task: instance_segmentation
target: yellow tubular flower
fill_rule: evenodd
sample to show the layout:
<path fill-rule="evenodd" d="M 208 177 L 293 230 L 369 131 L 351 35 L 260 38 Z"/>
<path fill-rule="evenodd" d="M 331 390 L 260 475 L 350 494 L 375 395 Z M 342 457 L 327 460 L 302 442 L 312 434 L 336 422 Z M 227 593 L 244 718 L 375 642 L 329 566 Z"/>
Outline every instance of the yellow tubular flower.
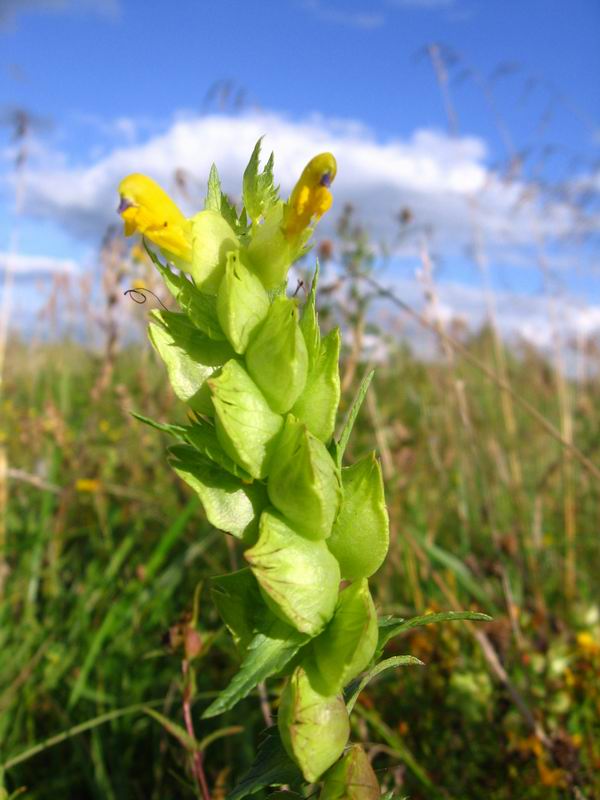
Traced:
<path fill-rule="evenodd" d="M 317 220 L 332 206 L 333 198 L 329 189 L 336 175 L 337 165 L 335 158 L 331 153 L 323 153 L 314 157 L 305 167 L 299 180 L 295 186 L 285 207 L 283 229 L 287 238 L 292 239 L 308 227 L 313 219 Z"/>
<path fill-rule="evenodd" d="M 190 261 L 192 257 L 192 232 L 190 222 L 161 187 L 150 178 L 142 174 L 135 173 L 124 178 L 119 185 L 120 202 L 118 210 L 124 220 L 124 234 L 129 236 L 137 232 L 146 237 L 165 251 L 185 261 Z"/>

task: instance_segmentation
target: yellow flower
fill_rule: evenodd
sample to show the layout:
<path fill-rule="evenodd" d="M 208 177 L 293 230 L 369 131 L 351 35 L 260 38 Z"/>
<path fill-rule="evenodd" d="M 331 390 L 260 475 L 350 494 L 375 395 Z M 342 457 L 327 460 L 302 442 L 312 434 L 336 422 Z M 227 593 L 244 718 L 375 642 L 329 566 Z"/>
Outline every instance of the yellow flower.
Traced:
<path fill-rule="evenodd" d="M 333 198 L 329 188 L 336 175 L 337 168 L 336 160 L 331 153 L 323 153 L 316 156 L 308 163 L 294 188 L 286 205 L 284 213 L 283 229 L 287 238 L 291 239 L 298 235 L 310 225 L 313 219 L 318 220 L 332 206 Z"/>
<path fill-rule="evenodd" d="M 118 210 L 124 221 L 124 234 L 129 236 L 137 232 L 146 237 L 167 252 L 186 261 L 190 261 L 192 257 L 192 232 L 190 223 L 177 206 L 158 184 L 145 175 L 134 173 L 123 179 L 119 186 L 120 202 Z"/>
<path fill-rule="evenodd" d="M 95 493 L 99 491 L 101 487 L 100 481 L 96 479 L 81 478 L 76 481 L 75 485 L 76 491 L 83 493 Z"/>

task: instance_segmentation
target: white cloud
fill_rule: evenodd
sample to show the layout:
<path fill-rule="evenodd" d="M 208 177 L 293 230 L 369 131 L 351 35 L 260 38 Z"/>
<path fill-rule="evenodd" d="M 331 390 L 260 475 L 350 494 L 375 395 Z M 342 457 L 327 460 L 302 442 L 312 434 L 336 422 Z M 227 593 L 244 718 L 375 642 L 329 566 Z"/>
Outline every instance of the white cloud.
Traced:
<path fill-rule="evenodd" d="M 46 256 L 19 254 L 4 252 L 0 252 L 0 270 L 5 270 L 9 269 L 18 277 L 26 277 L 61 274 L 75 275 L 79 273 L 79 266 L 76 261 L 69 259 L 54 258 Z"/>
<path fill-rule="evenodd" d="M 25 12 L 77 13 L 92 12 L 112 17 L 117 15 L 119 10 L 119 0 L 0 0 L 0 28 L 11 26 L 19 15 Z"/>
<path fill-rule="evenodd" d="M 216 115 L 180 117 L 168 125 L 162 133 L 148 135 L 144 141 L 118 146 L 89 163 L 73 164 L 61 153 L 31 166 L 27 180 L 26 212 L 54 222 L 76 236 L 97 242 L 107 225 L 119 223 L 116 214 L 118 183 L 127 173 L 141 171 L 154 177 L 186 208 L 186 200 L 177 189 L 175 177 L 177 170 L 188 176 L 195 202 L 187 207 L 188 212 L 200 207 L 211 162 L 217 162 L 225 191 L 239 198 L 241 176 L 255 141 L 265 133 L 264 152 L 276 151 L 276 175 L 284 193 L 289 192 L 308 159 L 318 151 L 331 150 L 337 155 L 339 170 L 334 186 L 335 208 L 339 213 L 347 202 L 355 206 L 357 219 L 368 228 L 374 239 L 393 245 L 399 242 L 400 225 L 397 218 L 400 210 L 409 207 L 412 213 L 411 231 L 430 230 L 435 248 L 450 256 L 469 246 L 477 227 L 488 246 L 508 250 L 546 236 L 555 239 L 590 224 L 589 220 L 580 221 L 568 205 L 555 202 L 542 207 L 532 186 L 516 181 L 506 182 L 486 166 L 486 147 L 479 138 L 464 136 L 456 139 L 435 131 L 421 130 L 406 139 L 380 140 L 360 122 L 328 119 L 318 116 L 296 121 L 280 114 L 256 112 L 240 116 Z M 331 233 L 336 214 L 329 214 L 320 225 L 321 234 Z M 407 236 L 398 247 L 403 253 L 413 253 L 415 237 Z"/>

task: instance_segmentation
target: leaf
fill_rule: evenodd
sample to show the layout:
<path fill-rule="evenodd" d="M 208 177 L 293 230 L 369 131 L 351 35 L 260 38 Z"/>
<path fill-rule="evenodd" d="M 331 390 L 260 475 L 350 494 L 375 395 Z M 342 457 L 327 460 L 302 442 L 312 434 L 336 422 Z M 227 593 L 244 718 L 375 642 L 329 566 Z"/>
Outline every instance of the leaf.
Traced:
<path fill-rule="evenodd" d="M 498 613 L 497 607 L 484 590 L 481 583 L 473 575 L 467 566 L 457 557 L 443 549 L 439 546 L 427 541 L 425 537 L 419 535 L 415 532 L 415 538 L 418 538 L 419 544 L 425 549 L 431 560 L 448 569 L 453 573 L 457 581 L 471 596 L 475 598 L 488 610 L 492 613 Z"/>
<path fill-rule="evenodd" d="M 207 185 L 207 194 L 205 200 L 204 208 L 217 211 L 220 211 L 221 207 L 221 197 L 222 195 L 220 179 L 216 166 L 213 162 L 210 169 Z"/>
<path fill-rule="evenodd" d="M 217 211 L 236 232 L 240 233 L 240 227 L 237 214 L 235 207 L 229 200 L 227 196 L 222 191 L 220 180 L 216 166 L 212 163 L 209 175 L 207 186 L 207 193 L 205 201 L 204 210 L 210 210 Z"/>
<path fill-rule="evenodd" d="M 211 415 L 213 411 L 207 379 L 234 354 L 228 342 L 213 341 L 192 325 L 185 314 L 155 310 L 151 314 L 149 329 L 150 340 L 165 363 L 173 390 L 178 397 L 199 413 Z"/>
<path fill-rule="evenodd" d="M 192 323 L 208 337 L 217 341 L 224 341 L 226 338 L 220 326 L 217 314 L 216 297 L 200 291 L 183 273 L 179 274 L 174 273 L 168 266 L 163 264 L 152 250 L 146 245 L 146 250 L 149 256 L 161 274 L 167 288 L 183 310 L 189 317 Z"/>
<path fill-rule="evenodd" d="M 348 413 L 338 440 L 333 446 L 332 456 L 336 459 L 338 466 L 341 466 L 344 453 L 355 422 L 374 374 L 373 369 L 364 376 Z"/>
<path fill-rule="evenodd" d="M 186 445 L 175 445 L 169 449 L 170 463 L 177 474 L 196 491 L 203 505 L 208 521 L 217 528 L 249 543 L 253 541 L 258 525 L 258 519 L 267 502 L 266 492 L 263 485 L 257 483 L 245 484 L 202 456 L 193 447 Z"/>
<path fill-rule="evenodd" d="M 234 707 L 238 702 L 249 694 L 259 682 L 282 670 L 309 638 L 279 620 L 274 620 L 268 632 L 256 634 L 248 646 L 246 655 L 239 671 L 227 687 L 204 712 L 203 718 L 212 718 Z"/>
<path fill-rule="evenodd" d="M 244 653 L 256 633 L 258 616 L 266 611 L 257 581 L 249 567 L 236 572 L 211 578 L 211 593 L 220 616 L 231 633 L 238 648 Z"/>
<path fill-rule="evenodd" d="M 182 746 L 190 752 L 198 752 L 202 750 L 201 744 L 182 727 L 154 709 L 145 707 L 143 711 L 161 724 L 164 729 L 178 740 Z"/>
<path fill-rule="evenodd" d="M 136 419 L 154 429 L 170 434 L 181 441 L 185 441 L 185 431 L 187 430 L 185 426 L 175 424 L 163 423 L 153 420 L 135 411 L 130 411 L 131 415 Z"/>
<path fill-rule="evenodd" d="M 351 693 L 346 705 L 350 714 L 360 694 L 370 681 L 379 674 L 386 670 L 409 665 L 417 665 L 424 666 L 423 662 L 414 656 L 406 655 L 392 657 L 380 662 L 373 667 L 356 683 L 350 685 L 348 689 Z"/>
<path fill-rule="evenodd" d="M 287 754 L 282 745 L 277 729 L 273 727 L 267 731 L 264 740 L 260 743 L 254 763 L 227 797 L 227 800 L 240 800 L 269 786 L 297 785 L 303 781 L 300 770 Z"/>
<path fill-rule="evenodd" d="M 441 622 L 460 621 L 464 620 L 479 621 L 488 621 L 492 618 L 485 613 L 468 611 L 462 612 L 447 611 L 422 615 L 406 620 L 398 618 L 387 618 L 379 620 L 379 638 L 375 658 L 378 658 L 386 645 L 389 641 L 404 632 L 414 628 Z"/>
<path fill-rule="evenodd" d="M 262 136 L 257 142 L 243 176 L 243 202 L 246 210 L 251 219 L 255 222 L 267 214 L 270 208 L 276 204 L 279 198 L 279 188 L 274 185 L 273 169 L 274 161 L 274 154 L 272 152 L 262 172 L 259 172 L 259 165 Z"/>
<path fill-rule="evenodd" d="M 199 419 L 190 427 L 181 427 L 184 439 L 202 455 L 214 462 L 231 474 L 247 482 L 253 482 L 250 474 L 231 459 L 223 449 L 218 439 L 215 428 L 208 422 Z"/>

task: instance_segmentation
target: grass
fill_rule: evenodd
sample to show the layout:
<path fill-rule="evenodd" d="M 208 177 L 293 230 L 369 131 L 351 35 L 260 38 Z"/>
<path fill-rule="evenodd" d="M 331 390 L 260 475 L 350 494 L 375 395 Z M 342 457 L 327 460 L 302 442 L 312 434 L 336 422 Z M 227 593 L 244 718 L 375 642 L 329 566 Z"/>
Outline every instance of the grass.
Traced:
<path fill-rule="evenodd" d="M 203 582 L 209 576 L 242 564 L 238 546 L 208 527 L 196 500 L 165 464 L 166 436 L 132 419 L 131 410 L 159 420 L 181 420 L 182 411 L 169 392 L 164 373 L 145 343 L 130 344 L 104 358 L 70 341 L 31 345 L 14 339 L 8 350 L 2 407 L 1 444 L 8 465 L 9 503 L 0 510 L 5 542 L 0 558 L 0 759 L 7 796 L 19 790 L 31 800 L 195 797 L 184 738 L 178 732 L 183 724 L 182 639 L 195 612 L 201 652 L 192 663 L 195 682 L 193 714 L 197 739 L 204 740 L 206 772 L 215 798 L 223 797 L 251 762 L 263 722 L 264 699 L 255 695 L 217 720 L 200 721 L 202 710 L 235 670 L 236 653 L 220 625 Z M 373 583 L 380 612 L 409 616 L 429 611 L 469 609 L 490 612 L 494 621 L 473 626 L 460 622 L 409 630 L 385 650 L 388 657 L 412 654 L 427 664 L 383 673 L 358 700 L 354 738 L 366 742 L 384 786 L 410 798 L 549 800 L 600 796 L 600 611 L 597 591 L 600 557 L 597 538 L 599 487 L 596 478 L 517 402 L 510 404 L 513 424 L 507 424 L 506 397 L 462 354 L 432 362 L 420 360 L 405 346 L 394 345 L 379 368 L 347 449 L 351 461 L 370 449 L 375 435 L 383 458 L 392 529 L 391 555 Z M 558 403 L 555 372 L 535 351 L 502 351 L 510 386 L 595 463 L 600 451 L 599 378 L 560 387 L 569 404 Z M 463 342 L 468 351 L 496 371 L 498 350 L 489 329 Z M 353 389 L 369 368 L 350 346 L 342 372 L 351 371 Z M 278 685 L 271 681 L 266 699 L 275 708 Z"/>

